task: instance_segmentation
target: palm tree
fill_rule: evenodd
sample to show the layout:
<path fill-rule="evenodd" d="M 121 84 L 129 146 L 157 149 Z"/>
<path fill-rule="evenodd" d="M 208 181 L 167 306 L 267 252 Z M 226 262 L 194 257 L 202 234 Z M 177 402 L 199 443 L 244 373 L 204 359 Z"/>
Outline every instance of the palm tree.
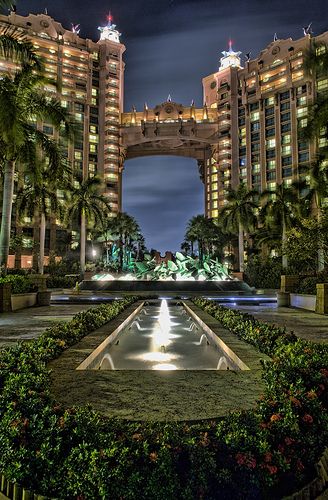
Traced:
<path fill-rule="evenodd" d="M 43 275 L 44 267 L 45 241 L 46 223 L 47 216 L 51 214 L 55 214 L 63 219 L 63 206 L 60 202 L 57 196 L 57 190 L 60 185 L 60 179 L 54 177 L 52 173 L 45 164 L 38 164 L 28 172 L 26 185 L 17 192 L 17 200 L 16 198 L 18 212 L 22 215 L 26 213 L 32 217 L 40 216 L 39 243 L 40 244 L 38 263 L 38 272 Z M 63 158 L 63 169 L 67 169 L 66 172 L 70 173 L 66 163 Z"/>
<path fill-rule="evenodd" d="M 255 211 L 258 207 L 257 203 L 254 200 L 255 196 L 258 194 L 256 190 L 248 190 L 247 186 L 241 182 L 236 190 L 230 188 L 226 197 L 228 204 L 220 210 L 220 214 L 219 220 L 224 231 L 238 235 L 239 267 L 240 272 L 244 272 L 244 234 L 254 228 L 256 224 L 256 218 Z"/>
<path fill-rule="evenodd" d="M 306 192 L 304 199 L 309 202 L 310 214 L 320 223 L 322 216 L 322 202 L 328 195 L 328 174 L 323 155 L 318 155 L 316 160 L 312 163 L 308 169 L 308 183 L 304 183 L 302 186 Z M 322 271 L 324 267 L 324 252 L 321 244 L 319 244 L 318 255 L 318 271 Z"/>
<path fill-rule="evenodd" d="M 191 245 L 191 253 L 193 254 L 193 244 L 196 240 L 197 242 L 199 258 L 200 262 L 203 262 L 204 250 L 204 241 L 206 238 L 205 229 L 208 218 L 207 220 L 204 215 L 198 215 L 191 218 L 188 223 L 186 232 L 185 237 L 185 241 L 190 241 Z"/>
<path fill-rule="evenodd" d="M 80 260 L 81 274 L 83 275 L 85 271 L 86 253 L 86 232 L 87 224 L 93 220 L 96 222 L 100 222 L 107 212 L 111 210 L 110 205 L 106 197 L 101 194 L 102 182 L 100 178 L 96 176 L 85 180 L 77 181 L 79 186 L 71 188 L 69 205 L 66 216 L 67 221 L 78 220 L 80 228 Z"/>
<path fill-rule="evenodd" d="M 0 238 L 0 264 L 6 271 L 9 248 L 15 170 L 18 163 L 25 165 L 34 165 L 37 161 L 37 150 L 43 150 L 48 158 L 50 171 L 56 176 L 62 167 L 62 159 L 56 143 L 45 134 L 32 125 L 34 119 L 51 122 L 58 130 L 62 125 L 68 137 L 73 133 L 68 113 L 56 99 L 48 97 L 42 90 L 42 86 L 45 80 L 43 76 L 30 65 L 23 64 L 21 69 L 13 75 L 7 74 L 0 81 L 0 144 L 4 165 L 2 214 Z"/>
<path fill-rule="evenodd" d="M 14 1 L 8 0 L 0 0 L 0 9 L 11 8 L 15 3 Z"/>
<path fill-rule="evenodd" d="M 114 240 L 117 240 L 120 248 L 120 252 L 119 256 L 120 260 L 120 269 L 123 270 L 124 268 L 129 266 L 129 254 L 132 250 L 133 246 L 133 242 L 138 242 L 141 233 L 140 228 L 135 218 L 126 213 L 122 212 L 117 214 L 117 216 L 112 218 L 109 222 L 108 228 Z"/>
<path fill-rule="evenodd" d="M 301 209 L 300 198 L 300 184 L 296 182 L 290 186 L 286 186 L 282 183 L 276 185 L 276 189 L 272 190 L 265 190 L 261 195 L 261 199 L 264 200 L 264 204 L 261 210 L 261 217 L 268 229 L 281 227 L 282 241 L 282 266 L 285 270 L 288 266 L 288 262 L 287 257 L 284 253 L 284 245 L 286 241 L 286 234 L 288 229 L 291 228 L 296 221 Z"/>

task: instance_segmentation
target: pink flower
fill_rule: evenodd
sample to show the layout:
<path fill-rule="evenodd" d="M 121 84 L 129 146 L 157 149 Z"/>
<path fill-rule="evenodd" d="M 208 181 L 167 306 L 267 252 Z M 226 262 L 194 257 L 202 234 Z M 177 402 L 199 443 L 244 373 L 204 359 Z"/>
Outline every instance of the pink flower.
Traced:
<path fill-rule="evenodd" d="M 305 414 L 302 419 L 305 423 L 312 424 L 313 422 L 313 417 L 311 415 L 307 414 Z"/>

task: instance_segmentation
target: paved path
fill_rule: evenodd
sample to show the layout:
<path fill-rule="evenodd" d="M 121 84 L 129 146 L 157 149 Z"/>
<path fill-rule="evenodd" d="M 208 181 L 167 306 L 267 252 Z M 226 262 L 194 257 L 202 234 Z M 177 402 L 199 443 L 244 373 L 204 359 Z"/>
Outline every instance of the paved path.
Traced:
<path fill-rule="evenodd" d="M 320 343 L 328 343 L 328 315 L 320 315 L 313 312 L 304 310 L 284 307 L 278 307 L 272 304 L 267 304 L 269 305 L 249 306 L 238 305 L 229 307 L 247 312 L 258 319 L 269 323 L 273 323 L 280 327 L 285 327 L 287 331 L 292 331 L 300 338 Z"/>
<path fill-rule="evenodd" d="M 54 305 L 29 308 L 14 312 L 0 314 L 0 348 L 6 347 L 12 345 L 19 340 L 29 340 L 37 337 L 47 328 L 59 322 L 70 320 L 73 316 L 79 312 L 94 307 L 90 304 L 74 304 L 70 305 Z"/>

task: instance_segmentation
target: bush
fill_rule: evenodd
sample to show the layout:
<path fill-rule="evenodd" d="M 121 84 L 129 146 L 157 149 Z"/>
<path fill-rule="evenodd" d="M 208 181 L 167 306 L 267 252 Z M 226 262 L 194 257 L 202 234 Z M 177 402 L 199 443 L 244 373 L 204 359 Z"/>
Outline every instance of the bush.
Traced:
<path fill-rule="evenodd" d="M 244 277 L 244 281 L 250 285 L 256 288 L 263 288 L 276 289 L 280 288 L 280 278 L 282 271 L 281 258 L 272 258 L 265 260 L 262 259 L 258 256 L 252 256 L 248 261 L 245 270 Z"/>
<path fill-rule="evenodd" d="M 34 292 L 37 290 L 37 287 L 33 284 L 30 281 L 26 276 L 20 275 L 7 275 L 7 276 L 0 278 L 0 283 L 9 283 L 11 284 L 11 288 L 12 294 L 18 294 Z"/>
<path fill-rule="evenodd" d="M 53 275 L 55 276 L 49 276 L 46 281 L 47 288 L 73 288 L 76 284 L 77 281 L 79 281 L 78 277 L 74 276 L 59 276 Z"/>
<path fill-rule="evenodd" d="M 64 408 L 52 399 L 47 361 L 53 359 L 91 330 L 100 326 L 121 312 L 134 299 L 127 299 L 110 305 L 103 305 L 76 315 L 71 322 L 51 327 L 37 340 L 3 350 L 0 359 L 0 470 L 8 479 L 29 487 L 44 495 L 65 499 L 77 498 L 90 499 L 110 498 L 169 500 L 176 498 L 183 500 L 204 499 L 243 499 L 279 498 L 297 488 L 301 481 L 307 480 L 328 442 L 327 410 L 328 406 L 328 347 L 300 340 L 281 329 L 259 322 L 249 315 L 217 306 L 208 300 L 196 299 L 195 303 L 206 310 L 238 335 L 256 345 L 264 352 L 273 354 L 273 361 L 264 363 L 265 393 L 254 410 L 233 413 L 222 419 L 196 423 L 146 423 L 104 418 L 89 408 Z"/>

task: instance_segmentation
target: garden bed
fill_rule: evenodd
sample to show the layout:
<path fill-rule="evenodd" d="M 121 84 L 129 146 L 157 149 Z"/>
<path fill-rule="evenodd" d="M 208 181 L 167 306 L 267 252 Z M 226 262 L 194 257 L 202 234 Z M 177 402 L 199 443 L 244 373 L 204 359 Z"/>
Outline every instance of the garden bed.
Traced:
<path fill-rule="evenodd" d="M 314 465 L 318 462 L 327 444 L 328 437 L 327 418 L 328 396 L 328 347 L 301 340 L 279 328 L 259 322 L 250 315 L 216 306 L 212 302 L 199 299 L 196 303 L 232 331 L 272 357 L 272 361 L 264 361 L 264 392 L 256 407 L 247 411 L 237 411 L 223 418 L 195 423 L 147 423 L 105 418 L 87 407 L 67 408 L 55 402 L 49 389 L 50 378 L 46 363 L 55 358 L 89 332 L 99 327 L 118 314 L 131 303 L 127 300 L 79 314 L 69 323 L 51 328 L 37 340 L 2 352 L 0 362 L 0 440 L 1 444 L 0 471 L 10 480 L 51 497 L 95 499 L 107 498 L 144 499 L 242 499 L 279 498 L 298 489 L 315 475 Z"/>

